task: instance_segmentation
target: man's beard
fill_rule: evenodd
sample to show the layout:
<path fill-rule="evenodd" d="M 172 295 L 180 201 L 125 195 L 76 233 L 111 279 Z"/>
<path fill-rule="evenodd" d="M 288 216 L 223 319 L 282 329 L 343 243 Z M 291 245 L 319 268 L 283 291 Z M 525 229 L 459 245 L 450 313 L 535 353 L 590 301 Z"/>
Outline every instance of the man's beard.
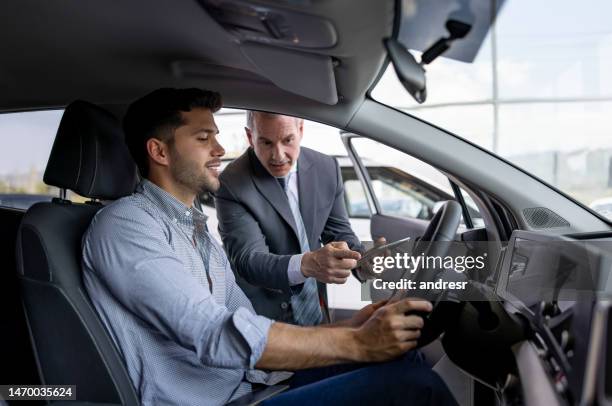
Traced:
<path fill-rule="evenodd" d="M 209 192 L 215 192 L 219 187 L 219 180 L 211 174 L 207 174 L 204 164 L 200 165 L 199 163 L 189 160 L 180 155 L 173 146 L 170 149 L 170 154 L 173 164 L 170 169 L 172 176 L 176 182 L 187 188 L 197 194 Z"/>

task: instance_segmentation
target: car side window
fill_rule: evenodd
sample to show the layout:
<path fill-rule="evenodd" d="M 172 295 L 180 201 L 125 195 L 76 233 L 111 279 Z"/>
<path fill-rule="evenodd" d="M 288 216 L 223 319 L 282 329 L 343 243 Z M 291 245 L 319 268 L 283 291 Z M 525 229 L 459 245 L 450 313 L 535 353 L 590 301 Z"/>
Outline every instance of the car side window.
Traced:
<path fill-rule="evenodd" d="M 428 220 L 432 218 L 435 211 L 436 202 L 448 200 L 452 197 L 439 191 L 407 173 L 396 168 L 385 166 L 375 167 L 377 166 L 367 167 L 375 195 L 376 195 L 380 204 L 382 213 L 402 217 L 408 217 Z"/>
<path fill-rule="evenodd" d="M 345 203 L 350 214 L 352 207 L 357 215 L 350 218 L 357 221 L 371 216 L 364 196 L 363 187 L 359 184 L 353 168 L 342 143 L 338 129 L 320 123 L 304 120 L 304 131 L 300 146 L 312 149 L 333 157 L 337 160 L 342 172 L 345 190 L 348 190 L 349 198 L 345 195 Z M 222 159 L 221 170 L 223 171 L 227 165 L 244 153 L 249 147 L 249 142 L 245 132 L 246 118 L 246 110 L 228 108 L 224 108 L 213 115 L 220 132 L 217 139 L 226 152 Z M 209 194 L 203 194 L 198 197 L 202 210 L 208 217 L 207 221 L 209 230 L 220 240 L 217 229 L 217 220 L 213 197 Z M 345 172 L 348 168 L 348 164 L 353 174 L 346 179 Z"/>
<path fill-rule="evenodd" d="M 462 188 L 460 188 L 462 196 L 468 209 L 468 212 L 472 222 L 473 227 L 478 228 L 485 226 L 484 220 L 477 205 L 469 194 Z"/>
<path fill-rule="evenodd" d="M 43 175 L 61 118 L 63 110 L 8 113 L 0 114 L 0 136 L 2 140 L 2 148 L 0 148 L 0 207 L 7 207 L 25 210 L 35 203 L 42 201 L 49 201 L 60 194 L 58 189 L 47 185 L 43 182 Z"/>
<path fill-rule="evenodd" d="M 369 219 L 371 216 L 371 211 L 363 185 L 357 176 L 354 168 L 351 163 L 351 166 L 341 166 L 341 173 L 343 181 L 345 203 L 349 217 L 354 218 Z M 348 158 L 346 162 L 350 162 Z"/>
<path fill-rule="evenodd" d="M 372 184 L 373 188 L 379 199 L 383 213 L 396 216 L 429 219 L 431 216 L 433 205 L 428 206 L 414 197 L 407 193 L 396 185 L 391 184 L 382 179 L 372 179 Z"/>
<path fill-rule="evenodd" d="M 350 145 L 354 152 L 359 158 L 368 177 L 371 191 L 375 198 L 375 211 L 380 214 L 427 221 L 431 219 L 444 202 L 450 200 L 456 200 L 455 194 L 448 178 L 438 170 L 424 162 L 407 154 L 368 138 L 362 137 L 350 137 Z M 463 188 L 459 188 L 473 227 L 484 227 L 484 221 L 477 205 L 472 198 Z M 466 224 L 464 214 L 462 214 L 462 226 Z"/>
<path fill-rule="evenodd" d="M 399 151 L 370 139 L 359 137 L 351 140 L 355 152 L 360 158 L 364 168 L 368 175 L 372 192 L 378 203 L 377 209 L 380 214 L 425 220 L 430 220 L 435 213 L 440 202 L 455 199 L 447 178 L 441 172 L 419 160 Z"/>

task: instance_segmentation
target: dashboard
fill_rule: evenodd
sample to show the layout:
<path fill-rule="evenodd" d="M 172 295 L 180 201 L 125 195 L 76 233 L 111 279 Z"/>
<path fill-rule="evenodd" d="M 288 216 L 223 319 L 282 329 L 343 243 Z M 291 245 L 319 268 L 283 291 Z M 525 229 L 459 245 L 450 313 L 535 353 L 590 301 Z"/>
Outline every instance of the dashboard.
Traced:
<path fill-rule="evenodd" d="M 496 273 L 495 293 L 509 313 L 519 316 L 529 328 L 532 333 L 528 340 L 512 347 L 516 358 L 523 398 L 521 403 L 530 404 L 554 403 L 561 404 L 589 404 L 612 405 L 612 313 L 610 309 L 612 297 L 612 235 L 570 235 L 562 236 L 517 230 L 512 235 Z"/>

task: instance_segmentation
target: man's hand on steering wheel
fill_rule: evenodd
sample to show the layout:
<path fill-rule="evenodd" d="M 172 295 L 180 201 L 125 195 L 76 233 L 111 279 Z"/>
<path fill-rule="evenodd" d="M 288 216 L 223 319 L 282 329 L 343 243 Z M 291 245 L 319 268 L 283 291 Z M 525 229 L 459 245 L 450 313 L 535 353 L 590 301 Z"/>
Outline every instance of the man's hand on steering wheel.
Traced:
<path fill-rule="evenodd" d="M 461 205 L 455 201 L 446 201 L 436 213 L 430 222 L 423 235 L 415 246 L 414 256 L 421 254 L 425 257 L 446 257 L 450 248 L 450 243 L 455 240 L 456 235 L 461 219 Z M 456 303 L 442 304 L 430 296 L 425 298 L 431 300 L 434 305 L 433 309 L 429 315 L 418 315 L 423 317 L 425 321 L 421 336 L 418 340 L 418 347 L 424 346 L 437 338 L 444 330 L 444 322 L 448 315 L 455 312 L 458 307 Z M 414 270 L 410 270 L 410 278 L 419 287 L 421 282 L 435 281 L 437 273 L 420 266 Z M 407 295 L 408 291 L 396 290 L 391 296 L 390 301 L 399 300 Z M 413 295 L 414 291 L 409 293 Z"/>

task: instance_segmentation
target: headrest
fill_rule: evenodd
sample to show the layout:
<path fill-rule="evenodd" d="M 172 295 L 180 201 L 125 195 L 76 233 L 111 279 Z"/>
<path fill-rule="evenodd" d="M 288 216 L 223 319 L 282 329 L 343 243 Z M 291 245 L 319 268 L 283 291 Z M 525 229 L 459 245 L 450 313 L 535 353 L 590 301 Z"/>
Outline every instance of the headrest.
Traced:
<path fill-rule="evenodd" d="M 67 106 L 63 114 L 44 175 L 44 182 L 49 185 L 72 190 L 82 196 L 106 200 L 113 200 L 131 194 L 134 190 L 137 181 L 136 168 L 125 143 L 122 129 L 120 123 L 112 114 L 101 108 L 85 101 L 76 101 Z"/>

